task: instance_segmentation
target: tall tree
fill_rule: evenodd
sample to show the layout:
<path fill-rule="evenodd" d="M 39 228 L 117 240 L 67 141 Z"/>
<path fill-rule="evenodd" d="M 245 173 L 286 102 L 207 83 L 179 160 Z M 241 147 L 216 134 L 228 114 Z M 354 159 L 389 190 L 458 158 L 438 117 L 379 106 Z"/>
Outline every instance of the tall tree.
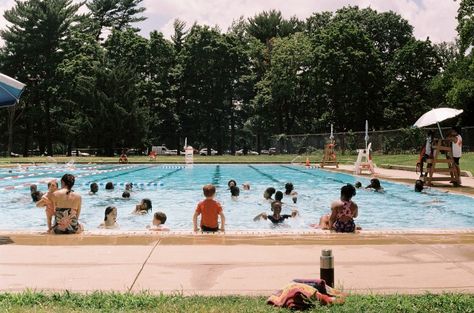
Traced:
<path fill-rule="evenodd" d="M 438 105 L 431 101 L 431 94 L 429 88 L 430 81 L 438 74 L 443 65 L 429 39 L 425 41 L 413 40 L 408 44 L 398 50 L 389 69 L 391 80 L 387 87 L 388 95 L 388 104 L 385 108 L 384 114 L 385 120 L 395 128 L 413 124 L 417 118 L 428 110 Z"/>
<path fill-rule="evenodd" d="M 51 118 L 51 112 L 58 100 L 52 91 L 55 90 L 58 82 L 55 75 L 57 67 L 64 57 L 64 51 L 60 48 L 62 43 L 69 40 L 71 26 L 79 20 L 77 12 L 83 3 L 73 4 L 72 0 L 30 0 L 23 2 L 18 0 L 12 9 L 5 11 L 4 17 L 11 24 L 0 33 L 5 41 L 4 51 L 8 56 L 5 63 L 5 69 L 7 73 L 13 74 L 28 85 L 28 89 L 23 98 L 25 123 L 26 123 L 25 132 L 24 155 L 27 155 L 30 145 L 30 136 L 34 127 L 38 129 L 37 137 L 42 153 L 46 147 L 49 154 L 53 153 L 53 141 L 54 125 Z"/>
<path fill-rule="evenodd" d="M 458 22 L 457 31 L 459 35 L 460 41 L 460 48 L 462 54 L 470 48 L 470 47 L 474 46 L 474 0 L 460 0 L 460 4 L 457 17 Z"/>
<path fill-rule="evenodd" d="M 86 4 L 90 12 L 95 28 L 95 34 L 98 41 L 103 31 L 108 30 L 110 31 L 117 30 L 121 31 L 127 29 L 131 29 L 136 32 L 140 30 L 131 24 L 146 20 L 146 17 L 140 15 L 146 10 L 145 7 L 139 7 L 140 3 L 144 0 L 92 0 Z"/>

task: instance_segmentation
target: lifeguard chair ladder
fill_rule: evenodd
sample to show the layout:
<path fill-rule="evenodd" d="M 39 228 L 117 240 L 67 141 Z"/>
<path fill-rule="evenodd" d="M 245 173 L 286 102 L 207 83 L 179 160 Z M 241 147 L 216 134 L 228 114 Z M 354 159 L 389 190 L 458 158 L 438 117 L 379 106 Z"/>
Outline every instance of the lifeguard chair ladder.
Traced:
<path fill-rule="evenodd" d="M 367 147 L 364 149 L 358 149 L 358 156 L 356 161 L 354 165 L 354 173 L 358 175 L 363 173 L 363 171 L 368 171 L 371 175 L 375 174 L 374 164 L 373 164 L 370 153 L 371 147 L 371 143 L 369 143 Z"/>
<path fill-rule="evenodd" d="M 433 157 L 427 160 L 428 170 L 427 168 L 428 175 L 422 178 L 426 185 L 431 186 L 433 181 L 447 181 L 451 182 L 455 186 L 460 185 L 460 178 L 458 175 L 454 161 L 452 157 L 453 154 L 452 149 L 452 144 L 449 140 L 441 139 L 435 139 L 433 147 Z M 445 175 L 434 177 L 432 176 L 436 173 L 450 174 L 449 176 Z M 447 168 L 445 167 L 438 167 L 439 164 L 447 164 Z M 440 157 L 444 153 L 445 158 Z"/>
<path fill-rule="evenodd" d="M 335 141 L 331 141 L 331 142 L 325 145 L 323 157 L 322 161 L 320 163 L 320 167 L 323 168 L 326 166 L 334 166 L 339 169 L 337 158 L 337 156 L 334 149 L 335 145 Z"/>

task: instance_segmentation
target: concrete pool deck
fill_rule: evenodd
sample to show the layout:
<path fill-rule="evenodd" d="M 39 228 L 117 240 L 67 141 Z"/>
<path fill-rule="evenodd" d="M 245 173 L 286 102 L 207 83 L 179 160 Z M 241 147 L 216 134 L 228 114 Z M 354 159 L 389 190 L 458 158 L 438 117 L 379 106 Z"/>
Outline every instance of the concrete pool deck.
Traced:
<path fill-rule="evenodd" d="M 380 234 L 339 234 L 267 236 L 198 235 L 178 236 L 125 236 L 120 240 L 112 236 L 86 235 L 59 236 L 47 235 L 36 235 L 37 242 L 31 241 L 32 235 L 0 235 L 0 292 L 18 292 L 27 289 L 54 291 L 90 292 L 95 290 L 125 292 L 178 293 L 186 295 L 266 295 L 283 286 L 294 278 L 319 278 L 319 258 L 321 249 L 331 248 L 335 257 L 335 269 L 336 285 L 351 293 L 400 293 L 405 294 L 455 292 L 474 293 L 474 231 L 437 234 L 406 234 L 402 233 Z M 90 244 L 70 245 L 71 241 L 80 241 L 89 237 Z M 54 238 L 55 242 L 45 243 L 47 237 Z"/>

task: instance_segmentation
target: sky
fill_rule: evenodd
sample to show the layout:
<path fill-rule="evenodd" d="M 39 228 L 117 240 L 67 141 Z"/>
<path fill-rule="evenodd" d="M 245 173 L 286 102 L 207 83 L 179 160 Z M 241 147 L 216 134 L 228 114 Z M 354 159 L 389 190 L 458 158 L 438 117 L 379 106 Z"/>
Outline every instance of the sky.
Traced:
<path fill-rule="evenodd" d="M 151 30 L 158 30 L 164 33 L 167 38 L 172 34 L 172 26 L 174 19 L 178 18 L 185 21 L 190 26 L 195 22 L 212 26 L 218 25 L 225 32 L 233 20 L 243 16 L 247 18 L 265 10 L 278 9 L 286 17 L 296 16 L 302 19 L 309 17 L 313 12 L 328 11 L 333 11 L 348 5 L 357 5 L 362 8 L 369 7 L 378 11 L 395 11 L 410 22 L 414 29 L 415 37 L 425 40 L 428 36 L 432 42 L 453 41 L 456 36 L 456 16 L 459 3 L 452 0 L 145 0 L 141 3 L 146 9 L 144 15 L 149 19 L 136 25 L 142 29 L 142 35 L 147 36 Z M 4 28 L 6 23 L 3 17 L 3 12 L 13 6 L 15 0 L 0 0 L 0 29 Z"/>

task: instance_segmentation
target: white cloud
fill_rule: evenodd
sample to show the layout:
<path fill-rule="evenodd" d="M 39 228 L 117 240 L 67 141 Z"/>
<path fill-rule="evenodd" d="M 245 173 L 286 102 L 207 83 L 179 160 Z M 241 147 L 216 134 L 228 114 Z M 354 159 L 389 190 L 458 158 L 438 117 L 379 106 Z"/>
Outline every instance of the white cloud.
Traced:
<path fill-rule="evenodd" d="M 194 0 L 146 0 L 142 3 L 147 9 L 146 14 L 150 19 L 143 24 L 145 32 L 156 28 L 168 36 L 172 34 L 173 19 L 177 18 L 186 21 L 189 26 L 196 22 L 213 26 L 218 24 L 223 31 L 228 28 L 233 20 L 241 16 L 250 17 L 264 10 L 276 9 L 281 11 L 286 18 L 295 15 L 300 18 L 305 18 L 317 11 L 334 11 L 347 5 L 357 5 L 361 7 L 370 7 L 379 11 L 394 11 L 400 14 L 414 26 L 415 37 L 422 39 L 428 37 L 435 42 L 454 40 L 456 33 L 455 28 L 457 23 L 455 17 L 459 3 L 452 0 L 398 0 L 394 1 L 384 0 L 274 0 Z"/>
<path fill-rule="evenodd" d="M 146 8 L 145 14 L 149 19 L 140 25 L 143 29 L 144 34 L 156 29 L 163 32 L 167 36 L 171 35 L 173 21 L 177 18 L 184 20 L 189 26 L 196 22 L 213 26 L 218 25 L 224 32 L 229 27 L 233 20 L 241 16 L 250 17 L 264 10 L 276 9 L 281 11 L 286 18 L 295 15 L 300 18 L 305 18 L 317 11 L 333 11 L 347 5 L 357 5 L 361 7 L 370 7 L 379 11 L 385 11 L 392 10 L 400 14 L 414 26 L 415 37 L 422 39 L 428 37 L 435 42 L 455 40 L 456 32 L 456 13 L 459 3 L 452 0 L 327 0 L 193 0 L 144 0 L 143 4 Z M 7 25 L 2 13 L 14 5 L 14 0 L 0 0 L 0 30 Z"/>

